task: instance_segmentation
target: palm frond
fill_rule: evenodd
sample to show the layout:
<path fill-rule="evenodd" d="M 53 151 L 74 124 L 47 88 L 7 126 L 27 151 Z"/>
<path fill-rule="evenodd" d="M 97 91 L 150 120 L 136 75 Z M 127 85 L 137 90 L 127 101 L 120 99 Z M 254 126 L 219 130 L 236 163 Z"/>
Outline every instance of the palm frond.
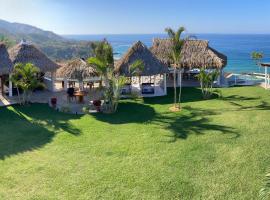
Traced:
<path fill-rule="evenodd" d="M 129 68 L 129 73 L 133 75 L 140 75 L 144 69 L 144 63 L 143 61 L 139 59 L 140 60 L 137 60 L 130 65 Z"/>
<path fill-rule="evenodd" d="M 168 35 L 170 37 L 168 38 L 174 39 L 175 37 L 175 33 L 172 28 L 169 27 L 165 29 L 165 33 L 166 31 Z"/>
<path fill-rule="evenodd" d="M 107 67 L 107 66 L 104 60 L 102 60 L 96 57 L 92 57 L 88 59 L 87 62 L 94 67 L 99 74 L 103 74 L 106 73 Z"/>

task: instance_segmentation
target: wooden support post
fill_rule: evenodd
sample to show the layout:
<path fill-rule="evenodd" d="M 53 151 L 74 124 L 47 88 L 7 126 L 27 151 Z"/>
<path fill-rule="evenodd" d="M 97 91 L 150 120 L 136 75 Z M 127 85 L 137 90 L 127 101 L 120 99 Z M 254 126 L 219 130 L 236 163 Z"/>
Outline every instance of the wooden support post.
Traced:
<path fill-rule="evenodd" d="M 166 78 L 167 74 L 165 72 L 163 76 L 164 86 L 164 91 L 166 96 L 167 94 L 167 81 L 166 83 L 167 79 L 167 76 Z"/>
<path fill-rule="evenodd" d="M 51 91 L 54 92 L 55 92 L 55 72 L 51 72 Z"/>
<path fill-rule="evenodd" d="M 9 98 L 10 97 L 14 96 L 13 95 L 13 85 L 11 80 L 9 80 Z M 9 79 L 11 78 L 11 74 L 9 74 Z"/>
<path fill-rule="evenodd" d="M 68 82 L 66 78 L 64 78 L 64 90 L 67 91 L 68 86 Z"/>
<path fill-rule="evenodd" d="M 267 89 L 267 67 L 265 67 L 265 89 Z"/>

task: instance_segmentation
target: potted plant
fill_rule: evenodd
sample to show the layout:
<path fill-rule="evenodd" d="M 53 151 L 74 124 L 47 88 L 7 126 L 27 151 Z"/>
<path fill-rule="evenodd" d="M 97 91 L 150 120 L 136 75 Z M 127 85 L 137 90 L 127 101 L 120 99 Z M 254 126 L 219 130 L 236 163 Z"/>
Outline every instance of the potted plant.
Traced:
<path fill-rule="evenodd" d="M 51 99 L 51 103 L 52 107 L 56 107 L 57 102 L 57 98 L 56 97 L 52 97 Z"/>
<path fill-rule="evenodd" d="M 98 112 L 102 111 L 101 110 L 101 100 L 95 100 L 94 99 L 93 104 Z"/>

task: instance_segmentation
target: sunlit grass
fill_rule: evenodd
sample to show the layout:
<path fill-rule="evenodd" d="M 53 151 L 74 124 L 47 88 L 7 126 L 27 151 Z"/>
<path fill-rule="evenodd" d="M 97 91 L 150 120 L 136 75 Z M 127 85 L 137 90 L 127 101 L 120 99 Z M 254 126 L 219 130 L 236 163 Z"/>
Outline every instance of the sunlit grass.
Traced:
<path fill-rule="evenodd" d="M 263 184 L 263 179 L 270 165 L 269 147 L 270 143 L 269 131 L 270 127 L 270 92 L 258 87 L 243 87 L 222 89 L 222 98 L 203 101 L 199 90 L 195 88 L 183 89 L 183 110 L 179 113 L 168 112 L 172 102 L 172 95 L 135 101 L 127 100 L 121 102 L 118 112 L 112 115 L 99 114 L 82 116 L 65 114 L 54 111 L 47 106 L 39 104 L 23 107 L 16 106 L 0 109 L 0 199 L 257 199 L 259 191 Z"/>

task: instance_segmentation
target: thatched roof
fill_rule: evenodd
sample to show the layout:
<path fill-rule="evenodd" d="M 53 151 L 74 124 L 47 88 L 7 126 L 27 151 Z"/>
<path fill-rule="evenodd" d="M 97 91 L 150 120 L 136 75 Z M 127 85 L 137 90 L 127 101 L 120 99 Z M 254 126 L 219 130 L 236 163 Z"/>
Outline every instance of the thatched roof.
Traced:
<path fill-rule="evenodd" d="M 144 69 L 141 74 L 143 76 L 147 76 L 160 74 L 168 72 L 168 68 L 159 61 L 156 57 L 142 42 L 138 41 L 133 45 L 121 59 L 117 62 L 116 67 L 116 71 L 122 74 L 127 76 L 131 76 L 130 72 L 130 68 L 131 64 L 135 62 L 137 60 L 142 60 L 144 64 Z"/>
<path fill-rule="evenodd" d="M 56 77 L 59 78 L 75 79 L 79 79 L 79 80 L 88 78 L 98 76 L 98 75 L 95 69 L 89 65 L 87 65 L 89 64 L 82 59 L 78 58 L 63 64 L 62 63 L 62 67 L 57 70 L 56 73 Z"/>
<path fill-rule="evenodd" d="M 209 46 L 209 42 L 208 41 L 198 40 L 186 40 L 182 48 L 180 65 L 184 68 L 200 68 L 204 67 L 211 68 L 222 68 L 226 66 L 227 62 L 227 57 Z M 151 50 L 156 57 L 162 62 L 167 65 L 169 65 L 173 63 L 171 59 L 170 54 L 172 50 L 172 40 L 168 39 L 154 39 L 153 41 L 153 45 L 151 48 Z"/>
<path fill-rule="evenodd" d="M 24 43 L 20 43 L 12 48 L 9 52 L 10 56 L 11 59 L 14 64 L 19 63 L 31 63 L 33 64 L 41 70 L 39 71 L 46 72 L 56 71 L 57 67 L 58 69 L 59 67 L 56 63 L 51 60 L 43 53 L 33 45 L 31 44 Z"/>
<path fill-rule="evenodd" d="M 10 74 L 9 73 L 12 69 L 12 63 L 9 57 L 9 55 L 7 51 L 6 47 L 4 43 L 0 43 L 0 75 L 6 74 Z"/>
<path fill-rule="evenodd" d="M 270 67 L 270 63 L 261 63 L 259 64 L 263 67 Z"/>

